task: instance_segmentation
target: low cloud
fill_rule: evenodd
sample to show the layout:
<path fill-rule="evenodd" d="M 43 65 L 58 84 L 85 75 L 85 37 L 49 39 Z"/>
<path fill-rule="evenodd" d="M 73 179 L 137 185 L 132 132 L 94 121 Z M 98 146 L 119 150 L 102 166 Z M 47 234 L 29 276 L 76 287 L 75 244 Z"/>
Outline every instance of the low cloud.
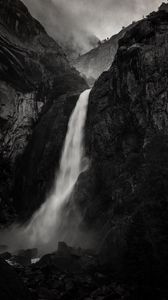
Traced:
<path fill-rule="evenodd" d="M 100 39 L 103 39 L 111 36 L 121 30 L 122 26 L 126 26 L 132 22 L 142 18 L 152 11 L 157 9 L 163 0 L 92 0 L 23 0 L 23 1 L 29 9 L 32 15 L 38 19 L 45 27 L 49 34 L 60 42 L 65 43 L 65 41 L 73 43 L 73 45 L 80 48 L 84 51 L 89 50 L 90 44 L 89 37 L 96 36 Z"/>

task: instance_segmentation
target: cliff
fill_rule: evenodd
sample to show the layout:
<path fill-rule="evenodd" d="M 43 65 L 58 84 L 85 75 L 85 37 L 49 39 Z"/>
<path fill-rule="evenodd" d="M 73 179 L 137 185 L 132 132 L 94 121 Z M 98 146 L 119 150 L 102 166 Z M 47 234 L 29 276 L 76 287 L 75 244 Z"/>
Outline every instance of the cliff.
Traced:
<path fill-rule="evenodd" d="M 87 82 L 92 86 L 96 79 L 100 76 L 102 72 L 107 71 L 110 67 L 115 56 L 118 48 L 118 44 L 119 40 L 123 37 L 127 30 L 128 30 L 135 25 L 134 22 L 133 24 L 127 27 L 122 29 L 119 33 L 111 37 L 111 38 L 99 43 L 95 48 L 84 54 L 80 56 L 76 59 L 72 61 L 72 63 L 76 69 L 80 72 L 83 77 L 86 78 Z"/>
<path fill-rule="evenodd" d="M 102 261 L 110 262 L 113 268 L 128 280 L 132 282 L 136 281 L 143 288 L 152 285 L 155 291 L 158 287 L 164 289 L 167 276 L 168 243 L 167 235 L 168 197 L 168 71 L 167 63 L 168 59 L 168 14 L 165 9 L 151 14 L 131 28 L 119 42 L 119 48 L 111 68 L 102 74 L 95 84 L 90 95 L 88 117 L 86 127 L 86 143 L 87 153 L 90 159 L 90 168 L 86 173 L 81 175 L 76 190 L 76 200 L 83 213 L 85 221 L 89 229 L 97 231 L 98 237 L 98 246 L 102 255 Z"/>
<path fill-rule="evenodd" d="M 167 6 L 162 6 L 159 11 L 150 15 L 130 28 L 120 40 L 114 61 L 109 70 L 103 73 L 95 83 L 90 95 L 87 120 L 85 130 L 85 140 L 86 152 L 90 162 L 90 168 L 81 174 L 72 195 L 83 217 L 81 229 L 94 236 L 99 263 L 94 272 L 88 271 L 92 276 L 85 279 L 87 293 L 79 299 L 88 297 L 88 286 L 93 282 L 91 289 L 99 289 L 96 294 L 91 295 L 92 300 L 98 297 L 125 299 L 167 299 L 168 263 L 168 108 L 168 17 Z M 16 1 L 17 7 L 33 26 L 34 30 L 29 33 L 17 35 L 15 24 L 2 21 L 3 41 L 0 73 L 3 79 L 1 83 L 1 124 L 1 137 L 4 141 L 1 145 L 1 162 L 3 169 L 1 176 L 1 204 L 14 201 L 15 208 L 22 219 L 27 219 L 42 203 L 53 182 L 67 128 L 68 120 L 79 94 L 87 85 L 74 69 L 71 69 L 60 47 L 47 36 L 43 28 L 33 19 L 19 1 Z M 35 266 L 42 285 L 46 286 L 46 282 L 50 276 L 49 290 L 53 285 L 56 267 L 53 265 L 53 275 L 50 271 L 52 260 L 49 255 L 44 268 L 38 271 L 39 265 Z M 121 285 L 111 286 L 112 276 L 128 286 L 132 296 L 123 298 Z M 109 281 L 110 274 L 110 287 L 102 285 L 107 280 L 98 273 L 102 264 Z M 72 291 L 78 292 L 75 285 L 83 286 L 83 279 L 76 278 L 74 287 L 66 297 L 72 296 Z M 35 291 L 36 287 L 32 281 L 33 271 L 27 274 Z M 10 12 L 9 2 L 3 2 L 3 8 Z M 65 274 L 60 290 L 65 288 L 66 276 L 73 276 Z M 60 273 L 56 273 L 56 280 L 60 282 Z M 116 289 L 121 292 L 120 296 L 113 293 Z M 73 259 L 79 260 L 73 254 Z M 9 142 L 5 142 L 7 135 Z M 47 294 L 46 299 L 51 297 Z M 56 292 L 59 298 L 56 285 Z"/>
<path fill-rule="evenodd" d="M 18 169 L 15 165 L 20 165 L 21 158 L 35 128 L 40 121 L 42 115 L 46 115 L 50 108 L 56 116 L 58 114 L 57 107 L 62 100 L 57 100 L 60 96 L 69 94 L 69 96 L 64 96 L 64 102 L 66 113 L 68 117 L 72 109 L 78 96 L 87 86 L 82 78 L 81 79 L 77 71 L 70 66 L 62 49 L 53 39 L 49 37 L 41 24 L 32 17 L 27 9 L 22 2 L 18 0 L 12 1 L 1 0 L 0 3 L 0 98 L 0 122 L 1 126 L 0 133 L 0 147 L 1 167 L 2 171 L 0 177 L 0 199 L 3 212 L 5 207 L 11 207 L 14 196 L 13 189 L 15 177 Z M 62 126 L 67 126 L 67 120 L 62 115 Z M 22 176 L 20 172 L 17 180 L 18 185 Z M 3 215 L 0 219 L 3 223 L 4 218 L 9 218 Z M 57 139 L 59 134 L 55 131 L 55 139 Z M 18 200 L 22 197 L 19 190 Z M 51 107 L 55 105 L 55 111 Z M 48 128 L 46 134 L 49 135 Z M 45 145 L 46 140 L 42 141 Z M 60 151 L 56 148 L 55 152 Z M 62 141 L 65 138 L 61 136 Z M 45 129 L 47 128 L 45 123 Z"/>

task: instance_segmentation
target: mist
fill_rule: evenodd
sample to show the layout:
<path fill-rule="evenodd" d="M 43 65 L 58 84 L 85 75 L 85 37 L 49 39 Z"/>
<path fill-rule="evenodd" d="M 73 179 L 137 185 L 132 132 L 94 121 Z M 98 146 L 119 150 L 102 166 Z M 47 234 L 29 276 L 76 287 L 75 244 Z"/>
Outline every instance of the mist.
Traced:
<path fill-rule="evenodd" d="M 3 244 L 8 245 L 8 249 L 13 252 L 21 247 L 28 248 L 37 247 L 40 252 L 44 254 L 56 250 L 58 241 L 64 241 L 72 246 L 93 247 L 93 236 L 90 240 L 90 233 L 86 233 L 80 230 L 80 224 L 82 224 L 82 216 L 73 199 L 73 191 L 77 183 L 79 176 L 88 169 L 89 165 L 88 160 L 85 156 L 84 145 L 84 131 L 90 90 L 85 90 L 80 96 L 70 118 L 61 158 L 60 162 L 60 166 L 55 179 L 55 184 L 51 193 L 46 200 L 34 214 L 29 222 L 25 225 L 21 226 L 17 225 L 13 225 L 10 229 L 0 232 L 0 239 Z"/>
<path fill-rule="evenodd" d="M 94 47 L 97 42 L 96 37 L 101 40 L 105 38 L 110 37 L 120 31 L 123 26 L 127 26 L 133 21 L 140 19 L 148 14 L 153 10 L 157 10 L 162 1 L 163 0 L 103 0 L 105 1 L 97 0 L 35 0 L 23 0 L 23 1 L 33 16 L 39 20 L 44 26 L 49 34 L 61 44 L 64 46 L 75 47 L 80 54 L 87 51 Z"/>

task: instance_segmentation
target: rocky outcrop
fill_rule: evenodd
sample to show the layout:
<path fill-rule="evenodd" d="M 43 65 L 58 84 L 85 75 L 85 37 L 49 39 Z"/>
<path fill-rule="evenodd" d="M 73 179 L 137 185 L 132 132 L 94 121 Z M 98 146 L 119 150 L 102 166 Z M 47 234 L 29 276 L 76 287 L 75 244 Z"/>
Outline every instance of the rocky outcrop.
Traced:
<path fill-rule="evenodd" d="M 109 71 L 103 73 L 96 82 L 90 94 L 88 117 L 86 125 L 86 146 L 91 165 L 90 169 L 82 175 L 76 188 L 77 192 L 76 200 L 82 210 L 85 205 L 84 212 L 85 223 L 90 224 L 91 229 L 95 228 L 98 233 L 98 243 L 102 257 L 102 261 L 110 261 L 113 267 L 128 280 L 137 281 L 141 285 L 153 285 L 155 290 L 160 288 L 164 290 L 166 281 L 168 253 L 167 223 L 168 211 L 168 121 L 168 71 L 167 67 L 168 53 L 168 12 L 161 10 L 151 14 L 131 28 L 119 42 L 119 48 L 113 64 Z"/>
<path fill-rule="evenodd" d="M 39 262 L 25 267 L 16 265 L 14 267 L 18 274 L 23 280 L 26 286 L 29 290 L 32 296 L 32 299 L 43 299 L 48 300 L 53 299 L 57 300 L 70 299 L 79 299 L 77 300 L 92 299 L 96 300 L 99 299 L 129 299 L 130 293 L 133 298 L 136 295 L 134 291 L 129 290 L 129 287 L 125 287 L 121 282 L 114 281 L 112 271 L 101 268 L 96 256 L 92 254 L 90 250 L 85 250 L 72 248 L 63 243 L 60 243 L 56 252 L 46 255 L 41 258 Z"/>
<path fill-rule="evenodd" d="M 8 276 L 10 291 L 15 292 L 14 288 L 17 287 L 17 291 L 16 296 L 20 295 L 21 291 L 29 291 L 29 295 L 31 295 L 31 299 L 43 299 L 48 300 L 52 299 L 56 300 L 73 299 L 82 300 L 91 299 L 95 300 L 99 299 L 106 300 L 116 299 L 125 300 L 138 299 L 142 300 L 147 299 L 167 299 L 167 294 L 165 290 L 161 294 L 159 289 L 151 289 L 148 285 L 144 286 L 129 284 L 118 278 L 109 265 L 103 265 L 100 257 L 96 255 L 90 250 L 83 250 L 80 248 L 72 248 L 62 242 L 59 243 L 57 251 L 46 255 L 32 263 L 25 264 L 23 260 L 18 260 L 19 256 L 17 257 L 17 263 L 13 263 L 16 261 L 16 256 L 14 256 L 6 261 L 13 266 L 13 269 L 4 262 L 3 263 L 8 271 Z M 7 293 L 7 292 L 2 284 L 4 295 L 9 297 L 4 299 L 11 299 L 11 293 Z M 3 280 L 7 278 L 6 270 L 5 270 L 4 278 L 0 279 L 0 284 L 6 282 Z M 14 274 L 16 278 L 12 280 L 15 285 L 11 287 L 11 279 Z M 18 289 L 18 281 L 19 277 L 23 279 L 20 282 L 20 286 Z M 26 255 L 32 253 L 30 249 L 29 252 L 23 251 Z M 1 262 L 0 263 L 0 272 L 3 270 Z"/>
<path fill-rule="evenodd" d="M 167 11 L 168 13 L 168 8 L 167 4 L 163 2 L 159 8 L 160 11 Z"/>
<path fill-rule="evenodd" d="M 97 42 L 97 47 L 96 47 L 85 54 L 80 56 L 72 62 L 75 67 L 87 81 L 90 86 L 92 86 L 97 78 L 100 76 L 102 72 L 107 71 L 110 67 L 115 56 L 118 48 L 118 43 L 119 41 L 129 29 L 135 25 L 134 22 L 133 24 L 127 27 L 122 29 L 119 33 L 111 37 L 111 38 L 98 43 Z"/>
<path fill-rule="evenodd" d="M 21 165 L 21 158 L 30 140 L 35 127 L 39 122 L 40 116 L 46 119 L 46 114 L 50 109 L 56 118 L 58 114 L 58 108 L 61 100 L 56 101 L 61 95 L 65 95 L 62 104 L 66 107 L 61 109 L 65 111 L 68 116 L 73 108 L 75 102 L 71 100 L 71 93 L 77 100 L 78 94 L 86 88 L 84 80 L 79 77 L 78 72 L 70 66 L 62 49 L 53 39 L 48 36 L 41 24 L 32 17 L 27 9 L 21 1 L 17 0 L 13 1 L 9 0 L 7 1 L 1 0 L 0 3 L 0 102 L 0 122 L 1 126 L 0 135 L 0 145 L 1 167 L 2 171 L 0 177 L 0 196 L 1 206 L 4 214 L 0 216 L 1 222 L 9 218 L 10 213 L 8 208 L 12 206 L 14 195 L 13 188 L 16 171 L 19 175 L 16 180 L 19 186 L 21 177 L 17 167 Z M 60 115 L 60 123 L 66 128 L 68 118 Z M 41 129 L 42 132 L 47 128 L 45 123 Z M 18 199 L 23 198 L 19 191 L 17 195 Z M 60 135 L 56 130 L 54 136 Z M 61 142 L 65 138 L 61 135 Z M 24 181 L 28 181 L 23 174 Z M 58 153 L 61 149 L 55 149 Z M 63 146 L 60 141 L 59 147 Z M 52 147 L 52 140 L 49 145 Z M 46 140 L 42 141 L 45 145 Z M 55 108 L 51 107 L 55 104 Z M 67 92 L 69 96 L 66 96 Z M 44 122 L 50 122 L 49 120 Z"/>
<path fill-rule="evenodd" d="M 30 293 L 29 292 L 28 288 L 26 288 L 24 284 L 13 268 L 0 258 L 0 298 L 4 300 L 11 300 L 15 299 L 20 300 L 24 299 L 27 300 L 31 300 L 32 298 Z"/>

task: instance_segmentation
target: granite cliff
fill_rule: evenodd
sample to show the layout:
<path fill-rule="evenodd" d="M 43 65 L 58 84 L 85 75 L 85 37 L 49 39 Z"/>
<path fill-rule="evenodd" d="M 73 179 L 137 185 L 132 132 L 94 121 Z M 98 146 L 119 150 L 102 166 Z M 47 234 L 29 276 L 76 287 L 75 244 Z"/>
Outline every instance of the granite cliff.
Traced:
<path fill-rule="evenodd" d="M 87 86 L 83 79 L 81 79 L 77 71 L 70 66 L 62 48 L 51 38 L 47 34 L 41 24 L 32 17 L 27 9 L 22 2 L 18 0 L 12 1 L 1 0 L 0 3 L 0 97 L 0 125 L 1 123 L 0 137 L 1 175 L 0 196 L 2 208 L 0 212 L 4 211 L 4 207 L 11 207 L 14 196 L 13 190 L 14 182 L 17 171 L 16 165 L 20 166 L 21 157 L 31 138 L 32 133 L 39 122 L 43 122 L 43 118 L 52 111 L 52 114 L 58 115 L 59 106 L 64 106 L 65 113 L 67 117 L 62 118 L 61 125 L 64 129 L 61 136 L 61 142 L 64 138 L 67 124 L 67 119 L 73 108 L 80 92 L 84 90 Z M 50 115 L 41 130 L 41 134 L 46 130 L 45 135 L 51 136 L 46 123 L 50 122 Z M 62 146 L 56 132 L 58 147 Z M 15 179 L 19 183 L 21 177 L 19 173 L 19 178 Z M 20 191 L 16 204 L 21 196 Z M 1 216 L 2 221 L 7 217 Z M 55 109 L 50 107 L 55 105 Z M 58 153 L 60 149 L 55 150 Z M 55 163 L 54 157 L 53 162 Z"/>
<path fill-rule="evenodd" d="M 91 164 L 90 168 L 79 180 L 76 190 L 76 199 L 84 214 L 85 222 L 98 231 L 100 252 L 104 261 L 111 261 L 112 265 L 122 276 L 126 276 L 126 280 L 136 281 L 140 284 L 142 289 L 151 284 L 155 290 L 160 288 L 164 290 L 166 286 L 167 263 L 168 238 L 167 234 L 168 196 L 168 154 L 168 67 L 167 63 L 168 57 L 168 12 L 162 6 L 159 11 L 151 14 L 131 28 L 119 42 L 119 47 L 113 63 L 110 69 L 102 74 L 95 84 L 90 95 L 88 115 L 86 126 L 86 148 Z"/>

